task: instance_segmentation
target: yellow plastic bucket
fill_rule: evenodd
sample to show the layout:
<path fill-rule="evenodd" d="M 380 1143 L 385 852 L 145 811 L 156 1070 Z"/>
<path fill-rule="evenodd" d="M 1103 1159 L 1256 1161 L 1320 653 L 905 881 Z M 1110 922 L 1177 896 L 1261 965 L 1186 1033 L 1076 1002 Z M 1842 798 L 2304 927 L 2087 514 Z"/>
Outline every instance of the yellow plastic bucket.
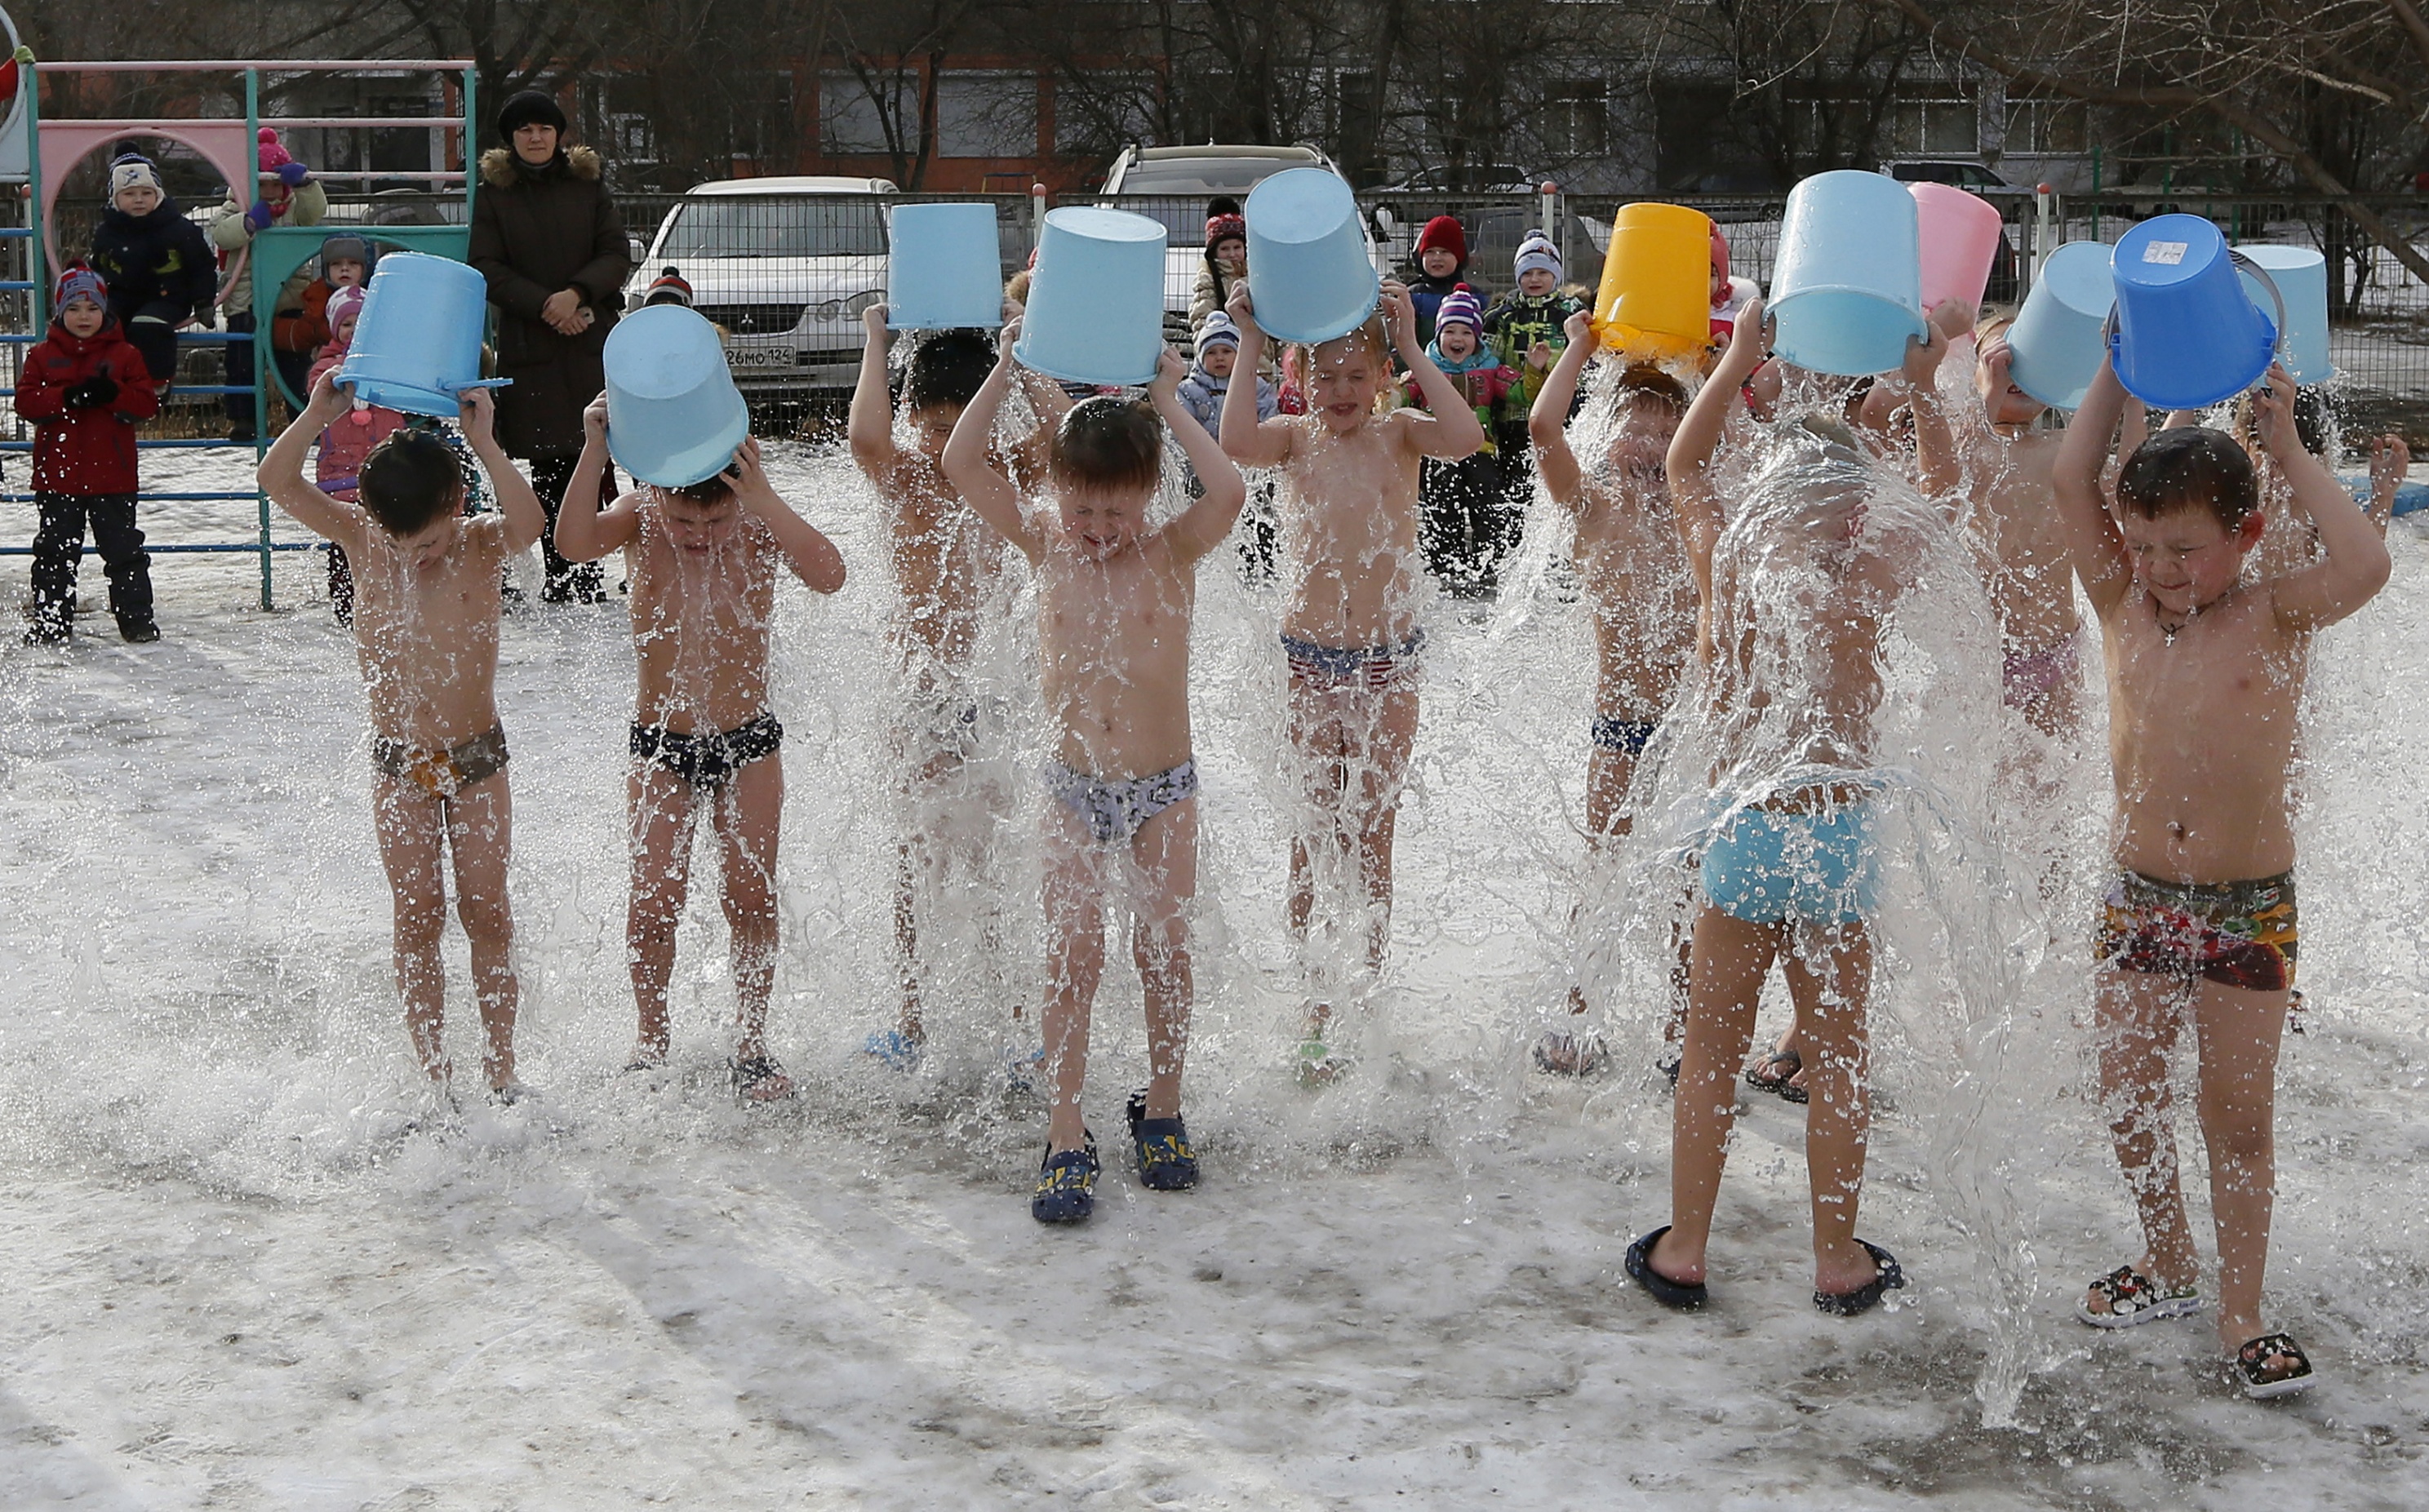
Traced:
<path fill-rule="evenodd" d="M 1618 210 L 1594 309 L 1595 327 L 1604 347 L 1634 358 L 1667 358 L 1703 350 L 1710 341 L 1711 222 L 1702 211 L 1662 203 L 1637 203 Z"/>

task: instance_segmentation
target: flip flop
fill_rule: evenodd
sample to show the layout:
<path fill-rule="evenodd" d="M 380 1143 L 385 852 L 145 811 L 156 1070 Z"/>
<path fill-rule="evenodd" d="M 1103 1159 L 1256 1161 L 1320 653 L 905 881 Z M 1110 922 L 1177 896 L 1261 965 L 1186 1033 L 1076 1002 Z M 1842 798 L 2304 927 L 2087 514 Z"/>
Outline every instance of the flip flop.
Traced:
<path fill-rule="evenodd" d="M 735 1092 L 747 1102 L 763 1105 L 787 1099 L 794 1095 L 795 1091 L 785 1071 L 772 1056 L 761 1055 L 729 1061 L 729 1070 Z M 772 1081 L 786 1082 L 785 1090 L 767 1095 L 758 1095 L 759 1090 Z"/>
<path fill-rule="evenodd" d="M 1801 1055 L 1793 1048 L 1774 1052 L 1745 1069 L 1743 1078 L 1747 1085 L 1759 1091 L 1772 1093 L 1792 1104 L 1803 1105 L 1809 1102 L 1807 1090 L 1793 1085 L 1792 1078 L 1804 1070 Z M 1776 1065 L 1786 1068 L 1779 1074 L 1774 1076 L 1768 1069 Z"/>
<path fill-rule="evenodd" d="M 2280 1332 L 2265 1335 L 2244 1342 L 2238 1350 L 2231 1363 L 2244 1395 L 2251 1400 L 2267 1400 L 2305 1392 L 2315 1382 L 2316 1374 L 2309 1359 L 2290 1335 Z M 2268 1362 L 2276 1356 L 2292 1360 L 2293 1368 L 2282 1374 L 2271 1372 Z"/>
<path fill-rule="evenodd" d="M 1812 1295 L 1816 1308 L 1826 1314 L 1843 1317 L 1857 1316 L 1874 1307 L 1889 1290 L 1902 1289 L 1905 1284 L 1899 1262 L 1888 1251 L 1858 1238 L 1857 1242 L 1873 1257 L 1876 1265 L 1876 1273 L 1873 1280 L 1851 1291 L 1841 1293 L 1826 1293 L 1816 1290 Z"/>
<path fill-rule="evenodd" d="M 2128 1263 L 2093 1281 L 2086 1290 L 2107 1299 L 2108 1311 L 2096 1313 L 2088 1307 L 2088 1298 L 2076 1301 L 2075 1313 L 2079 1321 L 2093 1327 L 2118 1329 L 2187 1316 L 2200 1309 L 2198 1290 L 2190 1287 L 2170 1292 Z"/>
<path fill-rule="evenodd" d="M 1626 1254 L 1624 1264 L 1627 1274 L 1656 1300 L 1664 1306 L 1681 1311 L 1700 1310 L 1709 1301 L 1708 1288 L 1702 1283 L 1680 1283 L 1664 1276 L 1653 1269 L 1650 1259 L 1651 1251 L 1661 1237 L 1670 1231 L 1672 1225 L 1666 1224 L 1645 1233 L 1631 1244 Z"/>

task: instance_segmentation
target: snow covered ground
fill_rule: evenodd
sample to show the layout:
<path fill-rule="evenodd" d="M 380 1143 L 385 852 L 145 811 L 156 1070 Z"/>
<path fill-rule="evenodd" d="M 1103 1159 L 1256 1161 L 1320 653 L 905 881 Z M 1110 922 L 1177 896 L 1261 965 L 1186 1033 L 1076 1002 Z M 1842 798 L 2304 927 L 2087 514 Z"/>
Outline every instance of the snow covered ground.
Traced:
<path fill-rule="evenodd" d="M 676 1069 L 657 1079 L 620 1076 L 632 1013 L 621 967 L 623 736 L 632 675 L 620 605 L 526 614 L 508 625 L 500 696 L 514 755 L 523 1069 L 541 1100 L 428 1127 L 388 980 L 388 898 L 367 818 L 368 749 L 351 644 L 313 588 L 318 558 L 282 558 L 279 612 L 261 614 L 246 559 L 159 558 L 163 642 L 131 649 L 99 630 L 67 652 L 0 649 L 0 1508 L 1099 1507 L 2412 1507 L 2429 1504 L 2424 952 L 2429 819 L 2412 781 L 2429 728 L 2429 569 L 2405 529 L 2387 599 L 2323 644 L 2305 778 L 2304 975 L 2313 1021 L 2284 1061 L 2272 1305 L 2327 1377 L 2307 1398 L 2264 1409 L 2220 1384 L 2205 1322 L 2094 1337 L 2066 1312 L 2079 1283 L 2133 1254 L 2129 1212 L 2081 1083 L 2070 999 L 2026 1016 L 1997 1144 L 1966 1157 L 2016 1190 L 2035 1293 L 2021 1337 L 2039 1367 L 2008 1428 L 1985 1428 L 1973 1388 L 1986 1343 L 1971 1239 L 1952 1222 L 1930 1143 L 1954 1074 L 1924 1047 L 1889 1052 L 1863 1231 L 1899 1252 L 1912 1284 L 1880 1313 L 1846 1323 L 1812 1311 L 1796 1110 L 1753 1102 L 1724 1194 L 1710 1313 L 1665 1315 L 1620 1274 L 1627 1240 L 1665 1218 L 1667 1098 L 1637 1068 L 1576 1086 L 1527 1072 L 1524 1050 L 1564 985 L 1590 668 L 1578 612 L 1548 596 L 1483 624 L 1436 611 L 1395 953 L 1359 1074 L 1313 1097 L 1289 1079 L 1290 957 L 1281 941 L 1274 600 L 1210 559 L 1198 628 L 1208 895 L 1189 1111 L 1210 1175 L 1195 1194 L 1150 1195 L 1115 1157 L 1086 1228 L 1043 1232 L 1026 1215 L 1043 1114 L 992 1074 L 1014 999 L 1033 1000 L 1033 901 L 1017 839 L 1002 846 L 1022 959 L 1003 986 L 976 968 L 935 1013 L 940 1054 L 907 1080 L 855 1053 L 893 1011 L 882 631 L 886 602 L 873 501 L 838 458 L 784 446 L 778 478 L 844 545 L 855 581 L 833 602 L 784 598 L 775 708 L 790 735 L 776 1046 L 806 1089 L 789 1108 L 745 1113 L 720 1084 L 730 992 L 711 892 L 698 887 L 678 978 Z M 1135 987 L 1110 974 L 1090 1112 L 1113 1157 L 1122 1092 L 1143 1073 Z M 153 516 L 156 539 L 234 538 L 250 509 L 190 504 Z M 458 1064 L 474 1061 L 460 939 L 451 944 Z M 1016 630 L 990 651 L 1024 739 Z M 234 476 L 226 459 L 174 463 L 194 484 Z"/>

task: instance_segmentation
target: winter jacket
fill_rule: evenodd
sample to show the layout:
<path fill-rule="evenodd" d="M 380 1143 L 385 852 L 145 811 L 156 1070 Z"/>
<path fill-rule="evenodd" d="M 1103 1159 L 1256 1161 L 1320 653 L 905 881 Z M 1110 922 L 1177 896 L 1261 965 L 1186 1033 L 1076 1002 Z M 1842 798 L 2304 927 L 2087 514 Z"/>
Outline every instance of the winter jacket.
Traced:
<path fill-rule="evenodd" d="M 244 218 L 252 201 L 240 203 L 232 195 L 212 217 L 208 234 L 210 242 L 222 251 L 223 288 L 220 306 L 230 316 L 248 314 L 254 309 L 249 252 L 254 233 Z M 326 190 L 317 180 L 309 180 L 272 204 L 273 226 L 308 226 L 321 224 L 327 211 Z M 298 307 L 311 275 L 308 258 L 283 284 L 273 312 Z"/>
<path fill-rule="evenodd" d="M 577 453 L 584 440 L 582 412 L 604 386 L 603 348 L 620 312 L 621 288 L 630 271 L 629 250 L 621 220 L 603 182 L 603 165 L 594 150 L 575 146 L 535 170 L 507 148 L 491 149 L 480 158 L 482 188 L 475 204 L 468 260 L 487 280 L 490 302 L 498 307 L 498 369 L 512 384 L 496 391 L 498 436 L 508 453 L 526 458 Z M 568 287 L 579 289 L 594 319 L 578 336 L 562 336 L 540 318 L 546 301 Z"/>
<path fill-rule="evenodd" d="M 1421 268 L 1415 269 L 1407 280 L 1415 315 L 1419 341 L 1431 342 L 1435 334 L 1435 321 L 1441 302 L 1464 283 L 1481 304 L 1490 301 L 1489 291 L 1469 275 L 1464 261 L 1451 274 L 1437 278 L 1424 273 Z"/>
<path fill-rule="evenodd" d="M 1231 379 L 1214 377 L 1200 365 L 1194 363 L 1188 374 L 1178 386 L 1178 397 L 1183 406 L 1210 435 L 1219 439 L 1219 419 Z M 1260 376 L 1257 381 L 1258 417 L 1260 420 L 1270 419 L 1278 413 L 1279 394 L 1275 385 Z"/>
<path fill-rule="evenodd" d="M 139 488 L 135 423 L 157 413 L 157 399 L 140 353 L 126 340 L 119 323 L 112 318 L 92 337 L 76 338 L 55 320 L 44 340 L 26 351 L 15 397 L 17 415 L 36 427 L 32 479 L 35 491 L 79 496 L 131 494 Z M 67 390 L 93 377 L 106 377 L 119 385 L 115 398 L 107 405 L 71 409 L 66 403 Z"/>
<path fill-rule="evenodd" d="M 1555 356 L 1567 345 L 1564 325 L 1568 318 L 1588 308 L 1577 295 L 1557 289 L 1541 297 L 1532 297 L 1514 291 L 1495 304 L 1483 319 L 1486 344 L 1517 378 L 1498 408 L 1498 423 L 1505 428 L 1524 427 L 1534 399 L 1548 375 L 1549 366 L 1537 370 L 1527 365 L 1527 353 L 1538 342 L 1547 345 Z"/>
<path fill-rule="evenodd" d="M 325 316 L 327 302 L 336 289 L 323 278 L 315 278 L 301 291 L 298 306 L 290 310 L 284 308 L 274 317 L 273 344 L 277 350 L 306 353 L 318 353 L 333 339 Z"/>
<path fill-rule="evenodd" d="M 1437 343 L 1428 344 L 1427 353 L 1475 410 L 1479 422 L 1485 427 L 1486 438 L 1482 451 L 1495 452 L 1493 413 L 1518 379 L 1490 347 L 1481 346 L 1467 357 L 1456 361 L 1444 357 Z M 1412 373 L 1400 378 L 1404 406 L 1429 409 L 1423 392 Z"/>
<path fill-rule="evenodd" d="M 174 200 L 164 199 L 152 212 L 138 218 L 113 207 L 106 207 L 94 230 L 90 261 L 108 286 L 110 312 L 123 321 L 143 306 L 164 303 L 175 307 L 167 321 L 173 325 L 189 315 L 207 319 L 216 300 L 218 283 L 216 258 L 202 228 L 188 219 Z"/>
<path fill-rule="evenodd" d="M 316 454 L 315 480 L 318 486 L 332 497 L 351 502 L 357 499 L 357 481 L 362 464 L 373 447 L 406 423 L 406 417 L 392 409 L 358 404 L 342 415 L 322 433 Z M 317 385 L 322 373 L 336 370 L 344 358 L 351 344 L 333 339 L 321 349 L 310 370 L 306 391 Z"/>

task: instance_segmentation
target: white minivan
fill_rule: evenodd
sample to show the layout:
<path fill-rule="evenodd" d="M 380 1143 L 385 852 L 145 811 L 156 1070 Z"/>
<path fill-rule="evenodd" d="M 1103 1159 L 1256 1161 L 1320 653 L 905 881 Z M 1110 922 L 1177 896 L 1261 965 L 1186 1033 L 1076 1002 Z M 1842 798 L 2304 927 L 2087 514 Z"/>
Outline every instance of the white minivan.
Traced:
<path fill-rule="evenodd" d="M 693 307 L 721 328 L 733 376 L 745 391 L 849 386 L 855 381 L 864 341 L 863 313 L 884 298 L 888 252 L 884 207 L 897 186 L 885 179 L 828 176 L 782 176 L 712 182 L 691 189 L 668 212 L 625 288 L 625 308 L 638 309 L 649 286 L 671 267 L 693 289 Z"/>

